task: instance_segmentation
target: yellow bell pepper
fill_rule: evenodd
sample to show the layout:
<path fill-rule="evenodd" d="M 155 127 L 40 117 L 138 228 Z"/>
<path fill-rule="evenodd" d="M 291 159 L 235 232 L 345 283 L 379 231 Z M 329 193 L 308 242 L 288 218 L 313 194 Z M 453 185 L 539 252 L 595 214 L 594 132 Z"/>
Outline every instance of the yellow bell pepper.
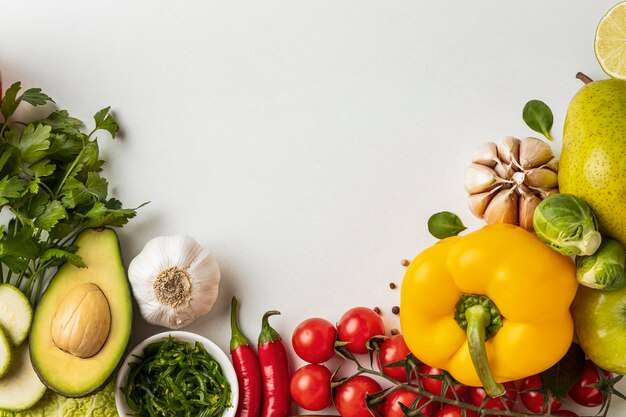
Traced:
<path fill-rule="evenodd" d="M 503 224 L 493 224 L 465 236 L 445 239 L 422 252 L 411 263 L 402 282 L 400 318 L 403 336 L 409 348 L 418 359 L 431 366 L 447 370 L 458 382 L 473 386 L 483 386 L 490 396 L 499 396 L 505 392 L 501 382 L 520 379 L 546 370 L 564 356 L 573 340 L 573 323 L 569 310 L 577 288 L 574 261 L 549 248 L 532 234 L 519 227 Z"/>

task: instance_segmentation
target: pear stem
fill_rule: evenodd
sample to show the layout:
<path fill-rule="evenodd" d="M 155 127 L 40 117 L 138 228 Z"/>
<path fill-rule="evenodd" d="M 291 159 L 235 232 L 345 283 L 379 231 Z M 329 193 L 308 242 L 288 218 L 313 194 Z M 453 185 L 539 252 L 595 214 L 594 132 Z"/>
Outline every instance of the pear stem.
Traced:
<path fill-rule="evenodd" d="M 590 77 L 585 74 L 581 72 L 579 72 L 576 74 L 576 78 L 580 80 L 586 84 L 593 82 L 593 78 L 592 80 Z"/>

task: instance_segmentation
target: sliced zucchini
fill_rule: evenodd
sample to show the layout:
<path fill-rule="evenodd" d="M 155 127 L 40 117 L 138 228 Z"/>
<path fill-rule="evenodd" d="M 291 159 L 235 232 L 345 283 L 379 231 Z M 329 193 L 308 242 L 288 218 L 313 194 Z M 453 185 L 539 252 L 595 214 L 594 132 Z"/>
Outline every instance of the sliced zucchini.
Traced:
<path fill-rule="evenodd" d="M 13 346 L 17 347 L 21 345 L 28 336 L 29 330 L 32 322 L 33 310 L 28 298 L 17 288 L 8 284 L 0 284 L 0 324 L 5 330 L 10 339 Z"/>
<path fill-rule="evenodd" d="M 9 369 L 12 357 L 12 352 L 11 343 L 8 337 L 2 327 L 0 325 L 0 379 L 6 374 Z"/>
<path fill-rule="evenodd" d="M 32 407 L 42 398 L 46 391 L 46 387 L 40 380 L 33 368 L 30 358 L 28 343 L 13 351 L 13 358 L 7 374 L 2 378 L 0 378 L 0 410 L 11 411 L 21 411 Z"/>

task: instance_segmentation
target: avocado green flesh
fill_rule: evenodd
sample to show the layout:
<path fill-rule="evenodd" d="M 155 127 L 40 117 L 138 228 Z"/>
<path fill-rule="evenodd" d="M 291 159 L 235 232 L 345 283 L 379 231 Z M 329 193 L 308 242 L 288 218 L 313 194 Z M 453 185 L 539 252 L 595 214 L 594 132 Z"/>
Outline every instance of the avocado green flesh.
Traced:
<path fill-rule="evenodd" d="M 72 397 L 79 397 L 91 394 L 103 387 L 115 371 L 122 360 L 129 342 L 132 324 L 132 306 L 130 290 L 120 254 L 118 240 L 114 231 L 107 229 L 99 231 L 90 229 L 83 232 L 76 238 L 75 245 L 87 268 L 78 268 L 68 263 L 64 264 L 53 278 L 41 299 L 34 316 L 30 338 L 31 360 L 38 375 L 49 388 L 65 396 Z M 51 337 L 51 323 L 60 304 L 72 290 L 83 283 L 92 283 L 97 285 L 105 295 L 110 306 L 111 324 L 109 335 L 103 346 L 97 354 L 89 358 L 80 358 L 58 348 Z"/>
<path fill-rule="evenodd" d="M 626 245 L 626 80 L 608 79 L 593 82 L 583 87 L 575 96 L 569 105 L 564 128 L 562 153 L 559 165 L 559 188 L 562 193 L 571 193 L 583 199 L 591 206 L 598 218 L 602 233 L 616 238 L 622 245 Z"/>

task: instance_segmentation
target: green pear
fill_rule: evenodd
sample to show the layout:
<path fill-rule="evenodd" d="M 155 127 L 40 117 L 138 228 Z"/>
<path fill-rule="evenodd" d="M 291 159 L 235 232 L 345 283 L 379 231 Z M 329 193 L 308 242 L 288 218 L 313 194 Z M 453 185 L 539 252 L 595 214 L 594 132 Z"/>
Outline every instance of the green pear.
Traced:
<path fill-rule="evenodd" d="M 615 291 L 605 291 L 580 285 L 572 305 L 571 310 L 578 342 L 588 357 L 601 368 L 620 374 L 626 374 L 626 314 L 626 287 Z"/>
<path fill-rule="evenodd" d="M 608 79 L 592 82 L 584 86 L 574 97 L 569 105 L 564 128 L 563 145 L 558 174 L 560 192 L 573 194 L 581 198 L 591 206 L 598 218 L 601 231 L 619 241 L 622 245 L 626 247 L 626 80 L 614 79 Z"/>

